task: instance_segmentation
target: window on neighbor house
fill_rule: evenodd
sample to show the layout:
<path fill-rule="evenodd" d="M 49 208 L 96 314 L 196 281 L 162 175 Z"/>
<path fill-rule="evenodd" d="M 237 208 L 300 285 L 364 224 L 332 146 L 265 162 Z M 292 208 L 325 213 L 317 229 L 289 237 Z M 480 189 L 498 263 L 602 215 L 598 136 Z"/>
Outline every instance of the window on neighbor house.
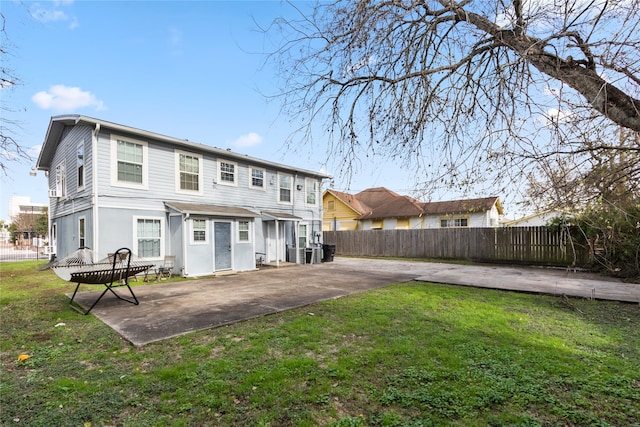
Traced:
<path fill-rule="evenodd" d="M 290 204 L 292 201 L 292 185 L 293 177 L 290 175 L 278 175 L 279 199 L 278 197 L 278 202 Z"/>
<path fill-rule="evenodd" d="M 238 241 L 241 242 L 249 242 L 250 240 L 250 228 L 249 221 L 238 221 Z"/>
<path fill-rule="evenodd" d="M 141 258 L 159 258 L 162 254 L 162 231 L 162 219 L 146 218 L 135 218 L 135 229 L 137 255 Z"/>
<path fill-rule="evenodd" d="M 265 186 L 265 171 L 266 170 L 262 169 L 251 168 L 251 187 L 256 188 L 262 188 L 262 190 Z"/>
<path fill-rule="evenodd" d="M 86 247 L 86 228 L 85 226 L 86 222 L 84 217 L 80 217 L 78 221 L 78 248 L 82 248 Z"/>
<path fill-rule="evenodd" d="M 226 185 L 236 185 L 237 164 L 236 163 L 220 160 L 218 163 L 218 179 L 219 183 Z"/>
<path fill-rule="evenodd" d="M 316 205 L 317 203 L 317 180 L 311 179 L 306 179 L 305 181 L 306 193 L 306 204 L 311 205 Z"/>
<path fill-rule="evenodd" d="M 298 247 L 300 248 L 304 248 L 307 246 L 308 234 L 307 228 L 308 228 L 306 224 L 300 224 L 298 228 L 299 235 L 298 236 Z"/>
<path fill-rule="evenodd" d="M 58 197 L 66 197 L 67 193 L 66 182 L 66 170 L 65 163 L 63 160 L 56 168 L 56 177 L 55 175 L 56 183 L 56 191 Z"/>
<path fill-rule="evenodd" d="M 410 229 L 410 219 L 408 218 L 398 218 L 397 220 L 396 229 Z"/>
<path fill-rule="evenodd" d="M 177 153 L 177 157 L 179 176 L 179 190 L 191 192 L 201 192 L 201 183 L 202 179 L 201 170 L 202 157 L 187 153 Z"/>
<path fill-rule="evenodd" d="M 370 229 L 375 230 L 382 230 L 383 228 L 383 220 L 372 220 Z"/>
<path fill-rule="evenodd" d="M 445 219 L 441 219 L 440 222 L 440 227 L 442 228 L 463 227 L 468 227 L 468 218 L 449 218 Z"/>
<path fill-rule="evenodd" d="M 192 219 L 192 232 L 193 242 L 196 243 L 198 242 L 203 243 L 207 242 L 207 221 L 204 219 Z"/>
<path fill-rule="evenodd" d="M 85 169 L 84 146 L 84 141 L 78 145 L 77 150 L 77 186 L 78 190 L 82 189 L 85 184 Z"/>
<path fill-rule="evenodd" d="M 333 200 L 329 200 L 327 205 L 328 209 L 328 210 L 332 211 L 335 210 L 335 201 Z"/>

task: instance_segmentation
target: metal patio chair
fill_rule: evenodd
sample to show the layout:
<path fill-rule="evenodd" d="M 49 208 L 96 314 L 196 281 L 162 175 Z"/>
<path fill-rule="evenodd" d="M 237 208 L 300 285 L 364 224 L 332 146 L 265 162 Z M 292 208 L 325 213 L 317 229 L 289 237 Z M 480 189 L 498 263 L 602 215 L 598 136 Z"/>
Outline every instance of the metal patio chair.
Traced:
<path fill-rule="evenodd" d="M 175 256 L 165 256 L 163 264 L 156 268 L 156 280 L 159 280 L 171 278 L 172 273 L 175 265 Z"/>

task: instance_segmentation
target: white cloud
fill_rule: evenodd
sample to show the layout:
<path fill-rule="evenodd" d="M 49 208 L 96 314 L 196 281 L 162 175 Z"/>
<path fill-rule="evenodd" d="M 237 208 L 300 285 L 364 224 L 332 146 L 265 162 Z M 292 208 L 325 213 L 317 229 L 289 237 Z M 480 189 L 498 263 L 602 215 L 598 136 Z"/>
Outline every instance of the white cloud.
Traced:
<path fill-rule="evenodd" d="M 262 143 L 263 138 L 257 133 L 252 132 L 245 135 L 238 137 L 234 142 L 233 140 L 233 145 L 237 147 L 248 147 L 256 145 Z"/>
<path fill-rule="evenodd" d="M 182 38 L 182 32 L 178 29 L 174 27 L 170 27 L 169 30 L 170 37 L 169 38 L 170 45 L 175 46 L 176 46 L 180 45 Z"/>
<path fill-rule="evenodd" d="M 69 18 L 64 11 L 59 10 L 43 9 L 40 5 L 36 5 L 31 11 L 32 17 L 39 21 L 43 23 L 61 21 L 65 21 L 69 19 Z"/>
<path fill-rule="evenodd" d="M 79 26 L 77 17 L 73 16 L 69 16 L 66 12 L 62 10 L 63 7 L 67 7 L 73 4 L 73 0 L 56 0 L 45 5 L 39 3 L 34 3 L 29 12 L 33 18 L 42 23 L 57 22 L 69 22 L 69 29 L 74 29 Z"/>
<path fill-rule="evenodd" d="M 568 110 L 560 110 L 555 108 L 551 108 L 546 111 L 545 117 L 547 124 L 553 124 L 566 123 L 570 121 L 574 115 L 574 113 Z"/>
<path fill-rule="evenodd" d="M 43 109 L 53 109 L 59 111 L 71 111 L 85 107 L 95 107 L 96 111 L 105 109 L 104 103 L 96 98 L 91 92 L 84 91 L 77 87 L 68 87 L 64 85 L 54 85 L 47 91 L 41 91 L 32 96 L 32 100 L 36 105 Z"/>
<path fill-rule="evenodd" d="M 27 151 L 27 153 L 30 157 L 35 158 L 37 159 L 41 150 L 42 146 L 42 144 L 40 144 L 28 148 Z"/>

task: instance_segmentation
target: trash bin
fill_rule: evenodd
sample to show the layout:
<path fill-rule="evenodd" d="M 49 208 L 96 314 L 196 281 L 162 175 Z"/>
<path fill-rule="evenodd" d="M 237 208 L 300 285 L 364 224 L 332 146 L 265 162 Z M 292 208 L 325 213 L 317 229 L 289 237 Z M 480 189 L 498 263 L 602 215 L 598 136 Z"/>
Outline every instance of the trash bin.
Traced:
<path fill-rule="evenodd" d="M 305 262 L 306 264 L 310 264 L 312 263 L 312 259 L 313 249 L 311 248 L 306 248 L 305 251 Z"/>
<path fill-rule="evenodd" d="M 334 258 L 336 245 L 334 244 L 324 244 L 322 245 L 323 251 L 323 255 L 322 262 L 332 262 Z"/>

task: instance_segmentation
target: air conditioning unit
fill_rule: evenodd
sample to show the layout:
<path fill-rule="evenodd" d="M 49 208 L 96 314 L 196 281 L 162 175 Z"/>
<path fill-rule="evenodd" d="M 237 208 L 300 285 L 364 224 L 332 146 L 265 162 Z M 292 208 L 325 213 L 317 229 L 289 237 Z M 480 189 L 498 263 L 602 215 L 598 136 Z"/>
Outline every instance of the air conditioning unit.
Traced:
<path fill-rule="evenodd" d="M 53 189 L 53 190 L 50 189 L 48 193 L 49 193 L 49 198 L 59 198 L 57 189 Z"/>

